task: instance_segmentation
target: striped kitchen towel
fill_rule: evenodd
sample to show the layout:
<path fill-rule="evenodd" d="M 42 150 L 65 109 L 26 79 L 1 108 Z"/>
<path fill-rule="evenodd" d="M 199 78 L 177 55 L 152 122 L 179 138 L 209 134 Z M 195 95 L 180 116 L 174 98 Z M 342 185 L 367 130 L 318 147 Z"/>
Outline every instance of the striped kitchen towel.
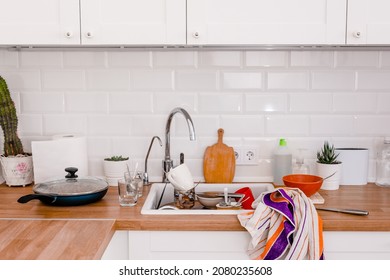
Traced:
<path fill-rule="evenodd" d="M 311 200 L 299 189 L 287 188 L 279 188 L 273 191 L 262 193 L 252 204 L 255 210 L 239 214 L 238 218 L 241 224 L 250 234 L 252 238 L 248 248 L 248 254 L 251 259 L 266 259 L 264 260 L 283 259 L 292 260 L 305 259 L 316 260 L 324 258 L 323 253 L 322 221 L 315 208 Z"/>

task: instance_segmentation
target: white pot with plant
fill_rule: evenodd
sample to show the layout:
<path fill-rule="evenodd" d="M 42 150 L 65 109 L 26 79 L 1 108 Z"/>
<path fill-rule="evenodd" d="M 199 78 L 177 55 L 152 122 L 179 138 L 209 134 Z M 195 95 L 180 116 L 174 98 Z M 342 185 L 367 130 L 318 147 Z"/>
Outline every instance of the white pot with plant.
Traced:
<path fill-rule="evenodd" d="M 335 152 L 334 146 L 329 144 L 329 142 L 325 141 L 323 146 L 321 150 L 317 152 L 317 160 L 316 164 L 317 170 L 317 175 L 323 178 L 330 177 L 324 180 L 322 184 L 321 189 L 328 190 L 335 190 L 339 189 L 340 181 L 340 177 L 342 169 L 342 165 L 341 161 L 338 161 L 337 158 L 339 154 Z"/>
<path fill-rule="evenodd" d="M 24 151 L 22 143 L 17 133 L 18 121 L 15 105 L 11 97 L 5 80 L 0 75 L 0 124 L 3 131 L 4 139 L 3 138 L 4 143 L 3 154 L 1 154 L 0 158 L 3 176 L 8 186 L 25 186 L 31 184 L 33 181 L 33 163 L 31 154 Z"/>
<path fill-rule="evenodd" d="M 105 158 L 103 162 L 104 166 L 104 173 L 107 181 L 110 186 L 117 186 L 118 184 L 118 180 L 122 178 L 124 178 L 124 173 L 127 172 L 129 157 L 115 156 L 111 156 L 113 157 Z"/>

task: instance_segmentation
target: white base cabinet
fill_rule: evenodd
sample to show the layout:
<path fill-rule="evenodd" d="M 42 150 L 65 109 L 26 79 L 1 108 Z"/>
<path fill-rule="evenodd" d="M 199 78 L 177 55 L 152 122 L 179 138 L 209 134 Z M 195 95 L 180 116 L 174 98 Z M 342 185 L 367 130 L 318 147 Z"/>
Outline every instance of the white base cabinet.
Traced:
<path fill-rule="evenodd" d="M 250 237 L 248 233 L 244 231 L 120 231 L 115 234 L 102 259 L 160 260 L 172 260 L 176 259 L 193 260 L 222 260 L 226 259 L 233 260 L 243 260 L 248 259 L 246 252 L 249 243 Z M 390 260 L 390 232 L 324 232 L 325 260 L 359 260 L 371 259 L 375 260 L 386 259 Z"/>

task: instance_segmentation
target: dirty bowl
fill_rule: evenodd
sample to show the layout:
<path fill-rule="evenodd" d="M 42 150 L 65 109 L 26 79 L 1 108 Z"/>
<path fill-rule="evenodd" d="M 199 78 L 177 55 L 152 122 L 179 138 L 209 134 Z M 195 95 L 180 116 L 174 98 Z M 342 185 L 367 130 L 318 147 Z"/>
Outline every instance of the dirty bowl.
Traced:
<path fill-rule="evenodd" d="M 323 178 L 319 176 L 312 175 L 306 174 L 291 174 L 283 177 L 284 186 L 292 188 L 297 188 L 304 192 L 307 197 L 309 197 L 316 193 L 321 187 L 323 182 Z"/>
<path fill-rule="evenodd" d="M 206 192 L 202 193 L 197 193 L 197 197 L 200 204 L 207 208 L 215 208 L 217 204 L 223 201 L 223 197 L 219 196 L 218 197 L 219 192 Z"/>

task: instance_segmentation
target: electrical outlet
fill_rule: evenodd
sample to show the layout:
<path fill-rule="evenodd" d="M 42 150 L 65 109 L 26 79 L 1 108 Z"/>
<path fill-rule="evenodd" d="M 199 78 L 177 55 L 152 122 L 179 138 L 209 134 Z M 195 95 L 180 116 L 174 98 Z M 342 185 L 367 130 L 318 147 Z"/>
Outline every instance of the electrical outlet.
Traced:
<path fill-rule="evenodd" d="M 234 147 L 235 160 L 236 164 L 236 165 L 240 165 L 242 161 L 242 152 L 240 148 L 238 148 Z"/>
<path fill-rule="evenodd" d="M 254 147 L 243 147 L 242 149 L 241 147 L 242 155 L 242 161 L 244 165 L 257 165 L 258 163 L 258 153 L 256 148 Z"/>
<path fill-rule="evenodd" d="M 258 153 L 257 148 L 247 146 L 249 147 L 246 147 L 234 148 L 236 160 L 236 165 L 258 165 Z"/>

